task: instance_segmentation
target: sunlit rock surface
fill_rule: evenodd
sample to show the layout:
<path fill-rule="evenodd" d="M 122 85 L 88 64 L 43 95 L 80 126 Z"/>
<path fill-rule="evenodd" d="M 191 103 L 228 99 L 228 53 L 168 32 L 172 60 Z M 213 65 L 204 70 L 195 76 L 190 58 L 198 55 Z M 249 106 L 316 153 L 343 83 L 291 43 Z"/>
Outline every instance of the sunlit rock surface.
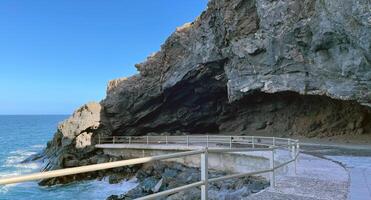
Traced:
<path fill-rule="evenodd" d="M 106 98 L 98 104 L 87 104 L 75 112 L 71 118 L 61 124 L 54 138 L 49 144 L 46 153 L 50 160 L 47 169 L 79 165 L 97 162 L 97 152 L 94 148 L 98 134 L 109 135 L 143 135 L 151 132 L 160 133 L 167 132 L 171 134 L 179 131 L 189 133 L 213 133 L 236 132 L 240 134 L 267 134 L 279 136 L 303 135 L 309 137 L 322 137 L 345 134 L 369 134 L 371 129 L 371 6 L 369 0 L 348 1 L 344 0 L 276 0 L 210 0 L 206 10 L 193 22 L 180 27 L 168 38 L 159 51 L 149 56 L 146 61 L 135 65 L 140 74 L 111 81 L 108 86 Z"/>

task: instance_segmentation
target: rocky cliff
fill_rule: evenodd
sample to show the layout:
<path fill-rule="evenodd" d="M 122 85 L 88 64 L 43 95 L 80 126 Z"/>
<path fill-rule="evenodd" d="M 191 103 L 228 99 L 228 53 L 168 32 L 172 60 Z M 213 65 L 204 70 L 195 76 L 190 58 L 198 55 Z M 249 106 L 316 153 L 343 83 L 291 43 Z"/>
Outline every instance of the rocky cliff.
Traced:
<path fill-rule="evenodd" d="M 97 135 L 144 135 L 150 133 L 164 133 L 173 134 L 178 132 L 195 133 L 222 133 L 233 132 L 243 134 L 267 134 L 279 136 L 303 135 L 309 137 L 348 134 L 369 134 L 371 129 L 371 4 L 369 0 L 346 1 L 341 0 L 211 0 L 206 10 L 193 22 L 180 27 L 168 38 L 159 51 L 148 57 L 145 62 L 135 65 L 140 74 L 131 77 L 114 80 L 109 83 L 106 98 L 99 103 L 90 103 L 80 108 L 67 120 L 61 123 L 54 138 L 48 145 L 46 153 L 50 161 L 47 169 L 84 165 L 104 161 L 93 145 L 97 142 Z"/>

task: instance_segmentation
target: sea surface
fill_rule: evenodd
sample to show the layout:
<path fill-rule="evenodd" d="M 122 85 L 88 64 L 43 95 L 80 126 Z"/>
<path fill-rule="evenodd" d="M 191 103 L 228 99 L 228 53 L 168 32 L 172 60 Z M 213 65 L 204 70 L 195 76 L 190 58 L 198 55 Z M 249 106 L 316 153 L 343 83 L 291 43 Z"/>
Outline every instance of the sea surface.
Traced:
<path fill-rule="evenodd" d="M 16 115 L 12 116 L 8 115 L 0 115 L 0 178 L 4 177 L 21 175 L 39 171 L 44 163 L 39 162 L 35 162 L 23 164 L 21 162 L 28 157 L 41 151 L 45 148 L 47 141 L 51 140 L 57 127 L 58 123 L 67 118 L 69 116 L 63 115 Z M 104 199 L 113 194 L 121 194 L 136 186 L 135 181 L 129 181 L 116 184 L 109 184 L 107 180 L 97 181 L 87 181 L 60 186 L 44 187 L 38 186 L 37 182 L 32 182 L 22 183 L 4 186 L 0 186 L 0 200 L 63 200 L 84 199 L 93 200 Z"/>

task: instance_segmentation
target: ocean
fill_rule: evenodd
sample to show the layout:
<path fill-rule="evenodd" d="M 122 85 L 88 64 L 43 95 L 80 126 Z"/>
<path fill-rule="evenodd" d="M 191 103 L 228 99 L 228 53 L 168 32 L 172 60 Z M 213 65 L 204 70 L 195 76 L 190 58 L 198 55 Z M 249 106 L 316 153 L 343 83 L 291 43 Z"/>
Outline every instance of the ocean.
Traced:
<path fill-rule="evenodd" d="M 39 171 L 43 163 L 37 162 L 22 164 L 21 162 L 28 157 L 36 153 L 41 151 L 45 148 L 47 141 L 51 140 L 59 122 L 69 117 L 65 115 L 16 115 L 12 116 L 8 115 L 0 115 L 0 178 L 4 177 L 21 175 Z M 113 194 L 121 194 L 136 186 L 135 181 L 129 181 L 110 185 L 106 179 L 101 181 L 87 181 L 65 185 L 60 185 L 49 187 L 41 187 L 35 182 L 30 182 L 8 185 L 4 186 L 0 186 L 0 200 L 57 200 L 86 199 L 93 200 L 104 199 Z"/>

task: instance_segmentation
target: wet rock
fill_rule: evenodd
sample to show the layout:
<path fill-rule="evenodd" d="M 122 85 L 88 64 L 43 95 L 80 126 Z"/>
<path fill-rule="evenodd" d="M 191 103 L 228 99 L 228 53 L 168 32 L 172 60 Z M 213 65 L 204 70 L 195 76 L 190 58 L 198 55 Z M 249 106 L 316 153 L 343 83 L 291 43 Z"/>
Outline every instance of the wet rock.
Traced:
<path fill-rule="evenodd" d="M 130 177 L 129 174 L 125 173 L 117 173 L 110 175 L 108 179 L 109 183 L 112 184 L 116 184 L 128 179 Z"/>
<path fill-rule="evenodd" d="M 159 180 L 151 176 L 152 177 L 148 177 L 143 180 L 142 185 L 142 189 L 146 192 L 151 192 L 155 187 L 159 181 Z"/>

